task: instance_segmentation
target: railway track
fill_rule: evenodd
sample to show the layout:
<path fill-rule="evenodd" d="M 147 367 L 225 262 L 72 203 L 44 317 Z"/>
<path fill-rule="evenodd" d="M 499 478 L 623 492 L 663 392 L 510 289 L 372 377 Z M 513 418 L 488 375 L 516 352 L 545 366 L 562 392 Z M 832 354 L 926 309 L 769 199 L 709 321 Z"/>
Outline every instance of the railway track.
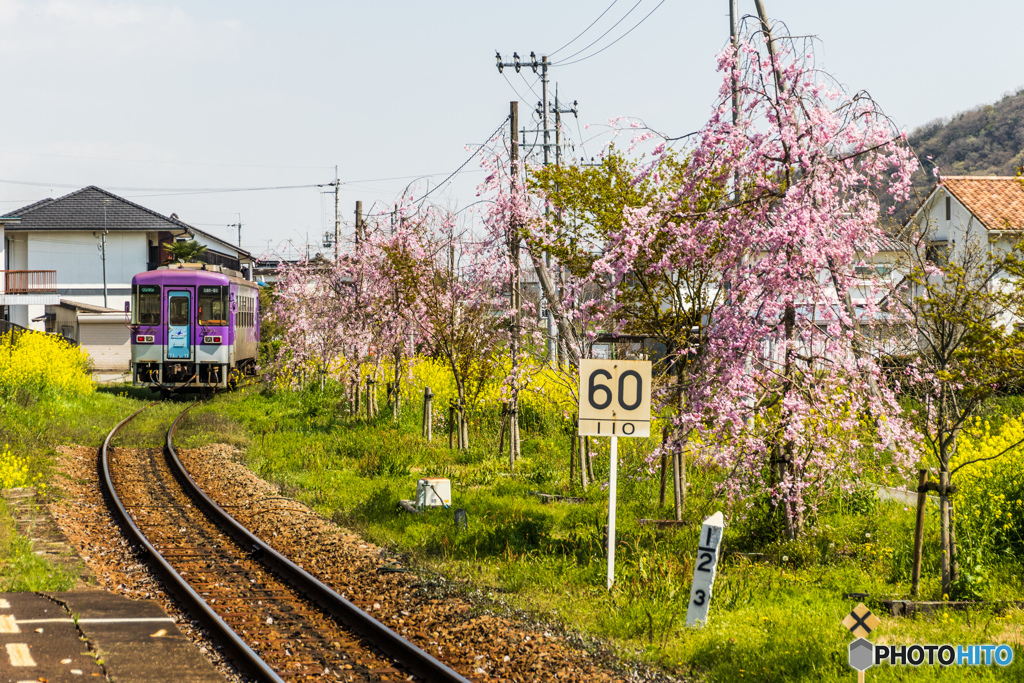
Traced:
<path fill-rule="evenodd" d="M 201 491 L 180 463 L 173 445 L 174 429 L 193 404 L 181 412 L 168 429 L 164 449 L 118 449 L 110 445 L 120 430 L 148 407 L 140 409 L 112 428 L 101 448 L 101 480 L 116 516 L 150 563 L 189 612 L 205 624 L 210 636 L 243 671 L 259 680 L 276 681 L 337 680 L 350 681 L 467 681 L 461 675 L 427 654 L 291 562 L 246 529 Z"/>

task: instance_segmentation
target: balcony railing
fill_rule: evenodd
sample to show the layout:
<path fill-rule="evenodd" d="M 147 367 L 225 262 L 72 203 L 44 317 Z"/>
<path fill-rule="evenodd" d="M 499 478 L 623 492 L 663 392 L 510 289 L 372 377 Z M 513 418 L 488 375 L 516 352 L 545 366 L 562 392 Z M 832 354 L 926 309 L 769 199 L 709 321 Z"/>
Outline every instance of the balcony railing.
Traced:
<path fill-rule="evenodd" d="M 2 278 L 3 286 L 0 293 L 7 294 L 39 294 L 56 293 L 56 270 L 5 270 L 0 272 L 3 276 Z"/>

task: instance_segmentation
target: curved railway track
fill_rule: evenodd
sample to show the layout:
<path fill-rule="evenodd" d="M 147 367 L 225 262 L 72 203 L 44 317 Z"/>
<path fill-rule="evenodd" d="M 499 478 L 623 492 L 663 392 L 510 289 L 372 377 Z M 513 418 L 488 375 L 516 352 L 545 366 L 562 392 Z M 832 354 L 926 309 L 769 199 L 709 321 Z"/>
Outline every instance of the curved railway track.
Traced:
<path fill-rule="evenodd" d="M 110 444 L 120 430 L 150 405 L 125 418 L 110 431 L 101 448 L 101 480 L 115 514 L 134 542 L 142 547 L 147 559 L 190 613 L 204 623 L 213 639 L 245 673 L 265 681 L 343 680 L 348 681 L 392 681 L 414 679 L 429 681 L 467 681 L 461 675 L 427 654 L 288 560 L 237 522 L 200 490 L 181 464 L 173 447 L 174 429 L 193 404 L 182 410 L 168 430 L 164 449 L 116 449 Z"/>

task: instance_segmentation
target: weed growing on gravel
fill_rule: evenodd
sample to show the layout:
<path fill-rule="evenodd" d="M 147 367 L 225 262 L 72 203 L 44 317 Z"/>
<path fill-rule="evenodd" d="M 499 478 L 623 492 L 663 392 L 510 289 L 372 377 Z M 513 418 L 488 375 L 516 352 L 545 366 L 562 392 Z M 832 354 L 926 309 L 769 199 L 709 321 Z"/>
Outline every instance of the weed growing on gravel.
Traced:
<path fill-rule="evenodd" d="M 76 577 L 68 572 L 32 552 L 32 547 L 28 540 L 17 533 L 13 520 L 10 516 L 6 502 L 0 501 L 0 592 L 13 591 L 62 591 L 71 589 L 76 584 Z"/>

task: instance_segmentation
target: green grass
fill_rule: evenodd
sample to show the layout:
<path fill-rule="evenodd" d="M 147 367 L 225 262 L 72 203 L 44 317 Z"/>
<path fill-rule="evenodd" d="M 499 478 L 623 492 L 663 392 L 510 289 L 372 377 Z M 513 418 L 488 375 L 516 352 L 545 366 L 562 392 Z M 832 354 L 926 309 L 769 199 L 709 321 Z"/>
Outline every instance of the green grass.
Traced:
<path fill-rule="evenodd" d="M 710 494 L 715 474 L 690 471 L 689 525 L 674 531 L 638 525 L 639 518 L 669 518 L 672 510 L 658 508 L 657 477 L 647 472 L 645 442 L 621 440 L 620 453 L 616 586 L 605 591 L 604 527 L 607 520 L 607 494 L 600 482 L 607 476 L 607 443 L 594 461 L 599 482 L 584 491 L 566 481 L 571 433 L 556 415 L 534 415 L 523 441 L 523 457 L 513 473 L 498 449 L 493 418 L 477 416 L 468 452 L 450 451 L 442 428 L 430 445 L 419 435 L 420 404 L 408 403 L 397 425 L 386 411 L 374 421 L 346 416 L 340 396 L 331 392 L 273 393 L 250 389 L 219 397 L 193 411 L 181 426 L 176 441 L 185 447 L 224 441 L 243 449 L 249 467 L 326 516 L 354 528 L 373 541 L 402 553 L 409 563 L 478 588 L 518 608 L 535 611 L 611 642 L 624 656 L 654 664 L 693 680 L 852 681 L 845 652 L 851 637 L 839 622 L 857 601 L 843 598 L 843 592 L 869 592 L 868 605 L 881 614 L 881 599 L 908 595 L 913 512 L 896 503 L 880 503 L 866 486 L 851 493 L 829 491 L 800 541 L 779 542 L 779 521 L 763 503 L 744 513 L 731 509 L 707 628 L 693 631 L 684 627 L 700 520 L 722 506 Z M 113 424 L 151 399 L 149 393 L 116 386 L 74 402 L 39 400 L 19 416 L 0 416 L 0 437 L 32 454 L 33 469 L 51 472 L 56 443 L 98 444 Z M 1024 613 L 980 608 L 965 613 L 949 610 L 917 619 L 884 618 L 872 640 L 893 643 L 1011 643 L 1024 653 Z M 1024 664 L 1017 660 L 1010 668 L 875 667 L 867 675 L 872 680 L 933 680 L 940 676 L 969 680 L 1024 680 Z M 452 480 L 454 506 L 468 510 L 469 529 L 456 529 L 451 511 L 436 509 L 417 516 L 399 511 L 398 500 L 414 497 L 416 479 L 428 475 L 446 476 Z M 972 589 L 985 599 L 1024 599 L 1024 570 L 1020 558 L 988 558 Z M 168 421 L 184 404 L 164 404 L 146 412 L 124 432 L 122 444 L 160 446 Z M 924 598 L 938 599 L 938 521 L 932 509 L 927 524 L 922 589 Z M 24 554 L 9 531 L 0 553 L 6 571 Z M 582 496 L 583 504 L 541 504 L 534 491 Z M 757 553 L 755 561 L 738 555 Z"/>
<path fill-rule="evenodd" d="M 55 447 L 62 445 L 85 445 L 97 448 L 115 423 L 156 398 L 146 390 L 119 386 L 104 387 L 87 396 L 68 399 L 53 395 L 35 396 L 22 393 L 17 404 L 0 405 L 0 447 L 9 443 L 12 452 L 27 458 L 31 479 L 40 474 L 47 485 L 45 496 L 61 495 L 52 485 L 58 455 Z M 76 577 L 32 552 L 31 543 L 19 534 L 6 508 L 3 504 L 0 508 L 0 591 L 66 590 L 74 586 Z M 154 407 L 140 415 L 118 437 L 117 444 L 135 446 L 161 446 L 169 422 L 187 402 L 169 402 Z M 203 440 L 203 432 L 194 429 L 188 440 L 193 443 Z"/>
<path fill-rule="evenodd" d="M 607 520 L 607 495 L 600 483 L 583 492 L 566 481 L 570 435 L 559 421 L 540 419 L 524 434 L 522 459 L 514 473 L 496 452 L 496 436 L 482 421 L 467 453 L 448 450 L 446 434 L 429 445 L 419 434 L 420 405 L 408 404 L 398 425 L 386 413 L 373 421 L 347 417 L 339 397 L 330 393 L 259 393 L 253 390 L 222 397 L 195 413 L 195 423 L 235 424 L 228 438 L 245 450 L 249 467 L 322 513 L 407 556 L 409 562 L 478 587 L 518 607 L 562 619 L 568 626 L 609 639 L 624 654 L 700 680 L 851 680 L 845 649 L 852 638 L 839 622 L 858 601 L 842 598 L 847 591 L 869 593 L 868 605 L 881 613 L 882 599 L 909 595 L 914 511 L 894 502 L 880 503 L 867 486 L 851 493 L 831 491 L 799 541 L 779 543 L 779 524 L 765 505 L 731 519 L 725 542 L 707 628 L 693 631 L 684 627 L 700 520 L 720 507 L 708 494 L 714 477 L 691 471 L 690 526 L 665 532 L 637 524 L 637 519 L 670 517 L 671 510 L 658 508 L 657 477 L 647 474 L 643 443 L 620 440 L 620 457 L 616 587 L 605 591 L 604 527 Z M 951 610 L 915 619 L 886 618 L 873 637 L 878 643 L 1023 643 L 1021 610 L 998 613 L 982 608 L 965 613 Z M 451 478 L 454 506 L 468 510 L 469 529 L 457 529 L 450 511 L 438 509 L 417 516 L 399 511 L 398 500 L 414 498 L 416 479 L 427 474 Z M 1024 599 L 1024 571 L 1018 557 L 989 562 L 973 589 L 985 599 Z M 932 510 L 927 521 L 921 597 L 940 600 L 937 513 Z M 871 680 L 932 680 L 944 674 L 938 667 L 882 667 L 870 671 Z M 1024 665 L 1016 661 L 1010 668 L 958 668 L 955 673 L 966 680 L 1024 680 Z M 542 504 L 532 491 L 583 496 L 584 504 Z M 594 459 L 599 481 L 606 477 L 607 451 Z M 736 554 L 760 553 L 756 563 Z"/>
<path fill-rule="evenodd" d="M 77 577 L 72 573 L 33 553 L 30 542 L 18 533 L 5 501 L 0 500 L 0 592 L 37 591 L 64 591 L 74 587 Z"/>

